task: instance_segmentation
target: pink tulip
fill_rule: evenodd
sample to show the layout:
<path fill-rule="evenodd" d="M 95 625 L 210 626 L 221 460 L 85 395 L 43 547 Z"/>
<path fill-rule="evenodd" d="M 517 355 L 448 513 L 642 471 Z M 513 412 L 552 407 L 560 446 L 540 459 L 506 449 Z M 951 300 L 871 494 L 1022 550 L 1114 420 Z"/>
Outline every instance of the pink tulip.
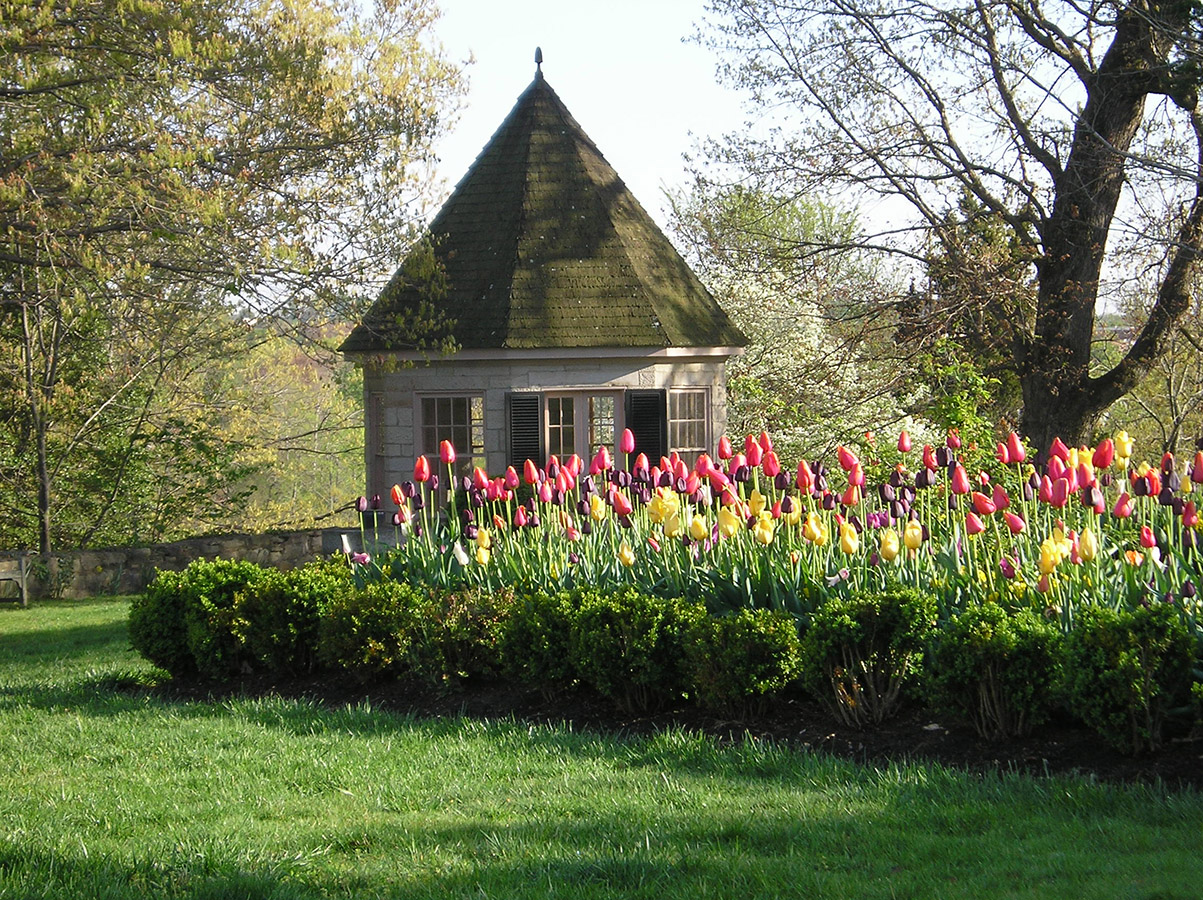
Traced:
<path fill-rule="evenodd" d="M 1052 479 L 1047 475 L 1041 476 L 1038 498 L 1040 502 L 1048 504 L 1052 502 Z"/>
<path fill-rule="evenodd" d="M 1005 443 L 999 442 L 996 448 L 996 457 L 1001 464 L 1006 465 L 1011 462 L 1007 446 Z"/>
<path fill-rule="evenodd" d="M 1119 497 L 1112 511 L 1112 515 L 1118 518 L 1127 518 L 1131 516 L 1133 509 L 1133 502 L 1128 493 L 1124 492 Z"/>
<path fill-rule="evenodd" d="M 1190 467 L 1190 477 L 1192 482 L 1198 484 L 1203 484 L 1203 449 L 1196 452 Z"/>
<path fill-rule="evenodd" d="M 524 475 L 523 476 L 524 480 L 527 485 L 534 485 L 540 482 L 540 475 L 539 470 L 535 463 L 528 458 L 525 462 L 523 468 Z"/>
<path fill-rule="evenodd" d="M 630 499 L 623 493 L 618 491 L 611 492 L 612 505 L 617 516 L 626 516 L 630 515 L 633 509 L 633 505 Z"/>
<path fill-rule="evenodd" d="M 904 430 L 900 432 L 897 444 L 897 448 L 900 453 L 908 453 L 912 448 L 912 440 L 907 431 Z"/>
<path fill-rule="evenodd" d="M 1004 512 L 1004 519 L 1007 526 L 1011 533 L 1017 535 L 1023 533 L 1026 528 L 1026 522 L 1019 516 L 1010 512 Z"/>
<path fill-rule="evenodd" d="M 718 447 L 718 456 L 721 461 L 730 459 L 734 451 L 730 439 L 725 435 L 719 438 Z"/>
<path fill-rule="evenodd" d="M 1067 504 L 1071 491 L 1070 483 L 1067 478 L 1061 477 L 1052 483 L 1050 501 L 1051 505 L 1057 508 L 1062 508 Z"/>
<path fill-rule="evenodd" d="M 538 499 L 543 503 L 550 503 L 553 498 L 553 487 L 550 480 L 544 480 L 539 486 L 537 492 Z"/>
<path fill-rule="evenodd" d="M 845 471 L 851 470 L 852 466 L 859 462 L 857 455 L 842 445 L 837 448 L 837 456 L 839 464 Z"/>
<path fill-rule="evenodd" d="M 993 514 L 996 510 L 996 506 L 991 498 L 979 492 L 972 492 L 971 497 L 975 512 L 980 516 L 987 516 Z"/>
<path fill-rule="evenodd" d="M 1006 510 L 1010 505 L 1010 501 L 1006 491 L 1001 484 L 995 484 L 993 490 L 992 501 L 996 510 Z"/>
<path fill-rule="evenodd" d="M 607 447 L 603 445 L 599 448 L 594 457 L 590 466 L 590 474 L 595 476 L 607 471 L 612 467 L 612 463 L 609 451 Z"/>
<path fill-rule="evenodd" d="M 1104 469 L 1110 467 L 1114 461 L 1115 453 L 1114 443 L 1111 438 L 1103 438 L 1095 449 L 1092 455 L 1092 465 L 1097 469 Z"/>
<path fill-rule="evenodd" d="M 970 492 L 970 485 L 967 473 L 963 466 L 958 463 L 954 468 L 951 481 L 951 488 L 954 494 L 962 495 Z"/>
<path fill-rule="evenodd" d="M 974 535 L 982 533 L 986 528 L 978 515 L 973 512 L 969 512 L 966 516 L 966 530 L 969 535 Z"/>
<path fill-rule="evenodd" d="M 1016 464 L 1024 462 L 1026 458 L 1026 451 L 1019 437 L 1015 432 L 1011 432 L 1008 436 L 1007 445 L 1009 461 Z"/>
<path fill-rule="evenodd" d="M 848 484 L 859 488 L 864 486 L 866 478 L 863 468 L 858 461 L 848 471 Z"/>
<path fill-rule="evenodd" d="M 1182 516 L 1183 525 L 1187 527 L 1194 527 L 1199 523 L 1200 519 L 1194 501 L 1190 500 L 1185 503 Z"/>
<path fill-rule="evenodd" d="M 453 444 L 448 440 L 444 440 L 440 442 L 439 449 L 440 458 L 441 462 L 447 465 L 453 464 L 456 459 L 456 453 Z"/>
<path fill-rule="evenodd" d="M 1158 545 L 1152 529 L 1146 525 L 1141 527 L 1140 534 L 1140 543 L 1143 548 L 1150 549 Z"/>
<path fill-rule="evenodd" d="M 633 453 L 635 448 L 635 438 L 632 431 L 628 428 L 623 430 L 620 440 L 620 449 L 622 453 L 627 454 Z"/>
<path fill-rule="evenodd" d="M 950 449 L 960 449 L 962 446 L 962 441 L 958 432 L 957 429 L 951 429 L 947 432 L 945 444 Z"/>
<path fill-rule="evenodd" d="M 519 506 L 514 514 L 514 528 L 522 528 L 528 526 L 529 518 L 525 507 Z"/>
<path fill-rule="evenodd" d="M 694 471 L 702 477 L 707 477 L 714 465 L 709 455 L 705 453 L 700 453 L 694 466 Z"/>
<path fill-rule="evenodd" d="M 774 450 L 768 450 L 765 454 L 762 461 L 762 467 L 766 476 L 770 478 L 774 478 L 781 472 L 781 467 L 779 459 Z"/>
<path fill-rule="evenodd" d="M 508 466 L 503 476 L 503 484 L 506 489 L 511 491 L 516 489 L 520 483 L 519 477 L 513 466 Z"/>

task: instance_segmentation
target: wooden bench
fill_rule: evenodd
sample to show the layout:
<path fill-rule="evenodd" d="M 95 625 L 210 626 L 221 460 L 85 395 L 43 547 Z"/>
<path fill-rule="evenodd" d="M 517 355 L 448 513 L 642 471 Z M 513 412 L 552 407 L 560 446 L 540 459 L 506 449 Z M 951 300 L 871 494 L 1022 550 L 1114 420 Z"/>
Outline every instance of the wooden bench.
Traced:
<path fill-rule="evenodd" d="M 17 591 L 17 599 L 23 607 L 28 605 L 27 581 L 29 573 L 29 567 L 26 554 L 22 554 L 15 557 L 0 558 L 0 582 L 6 581 L 15 583 Z"/>

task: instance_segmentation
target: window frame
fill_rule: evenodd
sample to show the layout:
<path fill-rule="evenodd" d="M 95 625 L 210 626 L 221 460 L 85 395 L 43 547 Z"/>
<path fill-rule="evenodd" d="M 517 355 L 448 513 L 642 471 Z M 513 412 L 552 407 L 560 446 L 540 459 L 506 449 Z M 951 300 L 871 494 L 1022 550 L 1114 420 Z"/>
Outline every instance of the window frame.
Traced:
<path fill-rule="evenodd" d="M 427 456 L 430 460 L 439 460 L 439 444 L 443 439 L 451 440 L 456 452 L 455 472 L 457 476 L 470 475 L 475 466 L 485 467 L 487 454 L 485 442 L 485 405 L 483 392 L 421 392 L 415 394 L 415 416 L 416 422 L 415 445 L 419 454 Z M 466 400 L 468 417 L 466 424 L 455 423 L 452 411 L 452 421 L 444 425 L 438 421 L 438 401 L 449 401 Z M 454 430 L 468 428 L 470 447 L 461 447 L 451 434 Z M 427 400 L 435 403 L 436 423 L 429 426 L 428 419 Z M 428 440 L 427 428 L 434 428 L 434 437 Z"/>
<path fill-rule="evenodd" d="M 710 389 L 705 387 L 692 387 L 688 388 L 670 388 L 667 395 L 666 414 L 668 445 L 670 452 L 676 452 L 690 464 L 696 461 L 698 454 L 710 452 L 711 442 L 711 407 L 712 399 Z M 688 395 L 700 400 L 700 414 L 686 417 L 674 414 L 681 412 L 678 405 Z M 700 429 L 699 433 L 692 435 L 696 440 L 687 445 L 680 442 L 682 427 L 687 427 Z"/>

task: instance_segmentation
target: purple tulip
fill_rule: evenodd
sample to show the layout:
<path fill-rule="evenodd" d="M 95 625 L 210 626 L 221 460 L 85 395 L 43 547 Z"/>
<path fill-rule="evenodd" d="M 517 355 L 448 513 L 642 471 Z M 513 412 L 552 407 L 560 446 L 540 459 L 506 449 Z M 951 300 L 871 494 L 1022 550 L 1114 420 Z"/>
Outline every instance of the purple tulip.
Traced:
<path fill-rule="evenodd" d="M 363 513 L 369 509 L 369 502 L 366 496 L 359 496 L 356 500 L 355 505 L 358 512 Z"/>
<path fill-rule="evenodd" d="M 379 510 L 381 507 L 381 496 L 378 494 L 374 494 L 371 499 L 371 508 L 374 510 Z"/>

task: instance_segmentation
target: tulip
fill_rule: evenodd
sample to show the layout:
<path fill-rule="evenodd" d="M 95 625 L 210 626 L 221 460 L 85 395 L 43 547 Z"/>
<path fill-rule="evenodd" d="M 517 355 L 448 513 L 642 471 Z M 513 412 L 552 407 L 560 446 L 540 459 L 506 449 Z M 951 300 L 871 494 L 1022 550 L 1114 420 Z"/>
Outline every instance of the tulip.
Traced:
<path fill-rule="evenodd" d="M 447 440 L 442 440 L 439 445 L 439 451 L 440 459 L 443 464 L 450 465 L 454 463 L 456 459 L 456 451 L 451 441 Z"/>
<path fill-rule="evenodd" d="M 837 447 L 837 456 L 840 466 L 846 471 L 851 470 L 859 461 L 856 455 L 845 447 L 841 445 Z"/>
<path fill-rule="evenodd" d="M 966 530 L 969 535 L 974 535 L 982 533 L 986 528 L 978 515 L 973 512 L 969 512 L 966 516 Z"/>
<path fill-rule="evenodd" d="M 804 495 L 808 495 L 812 492 L 815 482 L 815 477 L 809 465 L 805 459 L 801 459 L 798 464 L 795 481 L 796 486 Z"/>
<path fill-rule="evenodd" d="M 610 495 L 612 505 L 617 516 L 624 517 L 630 515 L 633 509 L 633 505 L 629 497 L 620 491 L 612 491 Z"/>
<path fill-rule="evenodd" d="M 879 554 L 881 558 L 888 562 L 892 562 L 900 554 L 900 541 L 897 533 L 893 528 L 888 528 L 881 533 L 879 544 Z"/>
<path fill-rule="evenodd" d="M 1055 437 L 1050 447 L 1049 453 L 1051 457 L 1059 458 L 1063 463 L 1069 461 L 1069 449 L 1059 437 Z"/>
<path fill-rule="evenodd" d="M 921 545 L 923 541 L 923 527 L 917 520 L 911 519 L 904 528 L 903 537 L 903 542 L 906 547 L 913 552 L 917 550 Z"/>
<path fill-rule="evenodd" d="M 1134 441 L 1126 431 L 1118 431 L 1114 437 L 1115 454 L 1116 458 L 1120 461 L 1121 465 L 1126 467 L 1134 449 Z"/>
<path fill-rule="evenodd" d="M 763 470 L 766 476 L 770 478 L 775 478 L 781 471 L 781 467 L 779 459 L 774 450 L 768 450 L 763 457 L 762 466 Z"/>
<path fill-rule="evenodd" d="M 725 435 L 719 438 L 718 447 L 718 455 L 719 459 L 725 461 L 730 459 L 733 455 L 733 448 L 730 439 Z"/>
<path fill-rule="evenodd" d="M 1099 551 L 1099 541 L 1092 529 L 1086 527 L 1083 531 L 1079 539 L 1078 546 L 1078 551 L 1082 559 L 1087 562 L 1092 561 L 1097 558 Z"/>
<path fill-rule="evenodd" d="M 840 549 L 846 554 L 850 555 L 856 553 L 860 546 L 859 535 L 855 527 L 850 523 L 846 522 L 841 524 L 839 529 L 840 539 Z"/>
<path fill-rule="evenodd" d="M 1026 458 L 1026 451 L 1018 434 L 1014 432 L 1009 432 L 1007 440 L 1007 454 L 1009 462 L 1017 464 L 1024 462 Z"/>
<path fill-rule="evenodd" d="M 939 467 L 935 455 L 933 448 L 929 445 L 924 445 L 922 453 L 923 464 L 926 469 L 933 471 Z"/>
<path fill-rule="evenodd" d="M 765 514 L 757 517 L 755 525 L 753 529 L 753 535 L 757 542 L 766 546 L 771 543 L 774 537 L 774 530 L 771 516 Z"/>
<path fill-rule="evenodd" d="M 962 441 L 957 429 L 951 429 L 947 432 L 945 444 L 948 449 L 956 450 L 962 448 Z"/>
<path fill-rule="evenodd" d="M 1067 504 L 1070 493 L 1070 481 L 1063 477 L 1055 480 L 1051 486 L 1051 493 L 1049 501 L 1051 505 L 1057 508 L 1062 508 Z"/>
<path fill-rule="evenodd" d="M 962 495 L 970 492 L 970 485 L 966 471 L 963 466 L 958 463 L 954 468 L 951 481 L 951 488 L 954 494 Z"/>
<path fill-rule="evenodd" d="M 696 541 L 701 541 L 707 538 L 710 534 L 710 529 L 704 517 L 699 514 L 695 514 L 690 518 L 689 530 L 689 534 L 692 539 Z"/>
<path fill-rule="evenodd" d="M 629 543 L 623 541 L 618 551 L 617 556 L 622 565 L 629 568 L 633 566 L 635 562 L 635 555 Z"/>
<path fill-rule="evenodd" d="M 1125 552 L 1125 558 L 1128 564 L 1135 567 L 1139 567 L 1144 562 L 1144 556 L 1139 551 L 1133 550 L 1129 550 Z"/>
<path fill-rule="evenodd" d="M 1010 505 L 1010 501 L 1006 491 L 1001 484 L 995 484 L 993 490 L 991 500 L 996 511 L 1006 510 Z"/>
<path fill-rule="evenodd" d="M 774 448 L 770 437 L 767 431 L 762 430 L 759 437 L 759 443 L 762 449 L 766 453 L 771 452 Z"/>
<path fill-rule="evenodd" d="M 751 516 L 759 516 L 767 506 L 767 501 L 763 494 L 757 489 L 753 489 L 748 500 L 748 505 Z"/>
<path fill-rule="evenodd" d="M 999 562 L 999 567 L 1003 576 L 1008 579 L 1014 579 L 1017 574 L 1017 567 L 1015 561 L 1009 557 L 1003 556 Z"/>
<path fill-rule="evenodd" d="M 475 550 L 475 558 L 478 564 L 483 566 L 488 564 L 491 555 L 488 547 L 478 545 Z"/>
<path fill-rule="evenodd" d="M 759 466 L 763 458 L 764 452 L 758 443 L 750 441 L 745 449 L 746 464 L 751 468 L 755 468 Z"/>
<path fill-rule="evenodd" d="M 1095 469 L 1105 469 L 1111 466 L 1115 458 L 1115 445 L 1111 438 L 1103 438 L 1093 452 L 1091 459 L 1092 464 Z"/>
<path fill-rule="evenodd" d="M 1133 500 L 1125 491 L 1118 498 L 1112 511 L 1112 515 L 1118 518 L 1126 518 L 1130 517 L 1133 511 Z"/>
<path fill-rule="evenodd" d="M 733 513 L 730 506 L 724 506 L 719 510 L 718 520 L 719 532 L 725 537 L 729 538 L 735 535 L 739 530 L 742 523 L 738 516 Z"/>
<path fill-rule="evenodd" d="M 845 507 L 849 507 L 857 505 L 861 500 L 861 490 L 859 486 L 854 484 L 849 484 L 843 493 L 840 498 L 840 503 Z"/>
<path fill-rule="evenodd" d="M 538 468 L 534 461 L 528 458 L 523 465 L 523 480 L 528 485 L 536 485 L 540 480 L 540 473 Z"/>
<path fill-rule="evenodd" d="M 1192 464 L 1190 466 L 1190 480 L 1196 484 L 1203 484 L 1203 449 L 1195 453 Z"/>
<path fill-rule="evenodd" d="M 1026 523 L 1022 517 L 1010 512 L 1004 512 L 1004 519 L 1011 533 L 1017 535 L 1023 533 L 1026 528 Z"/>
<path fill-rule="evenodd" d="M 1185 502 L 1182 514 L 1182 519 L 1183 525 L 1189 528 L 1197 526 L 1200 520 L 1194 501 L 1190 500 Z"/>
<path fill-rule="evenodd" d="M 1008 449 L 1005 443 L 1001 442 L 997 443 L 995 455 L 997 460 L 1005 466 L 1011 462 Z"/>
<path fill-rule="evenodd" d="M 620 438 L 620 449 L 622 453 L 627 454 L 633 453 L 635 448 L 635 438 L 632 431 L 628 428 L 624 428 Z"/>
<path fill-rule="evenodd" d="M 400 484 L 394 484 L 389 492 L 394 505 L 401 507 L 405 505 L 406 496 Z"/>
<path fill-rule="evenodd" d="M 606 517 L 607 506 L 605 501 L 600 494 L 595 494 L 590 495 L 589 506 L 589 513 L 592 519 L 599 522 Z"/>
<path fill-rule="evenodd" d="M 1149 526 L 1146 525 L 1141 527 L 1140 534 L 1140 543 L 1143 548 L 1150 549 L 1157 546 L 1156 538 L 1152 530 Z"/>
<path fill-rule="evenodd" d="M 472 485 L 476 490 L 481 491 L 485 490 L 488 486 L 489 480 L 487 475 L 483 469 L 479 467 L 474 467 L 472 477 Z"/>
<path fill-rule="evenodd" d="M 897 444 L 897 448 L 900 453 L 908 453 L 912 448 L 912 440 L 907 431 L 903 430 L 900 433 Z"/>
<path fill-rule="evenodd" d="M 421 455 L 416 458 L 414 469 L 414 481 L 421 483 L 428 481 L 431 476 L 431 469 L 429 461 L 425 455 Z"/>
<path fill-rule="evenodd" d="M 597 451 L 590 466 L 590 474 L 597 475 L 604 473 L 612 468 L 612 463 L 609 451 L 607 447 L 603 445 Z"/>

